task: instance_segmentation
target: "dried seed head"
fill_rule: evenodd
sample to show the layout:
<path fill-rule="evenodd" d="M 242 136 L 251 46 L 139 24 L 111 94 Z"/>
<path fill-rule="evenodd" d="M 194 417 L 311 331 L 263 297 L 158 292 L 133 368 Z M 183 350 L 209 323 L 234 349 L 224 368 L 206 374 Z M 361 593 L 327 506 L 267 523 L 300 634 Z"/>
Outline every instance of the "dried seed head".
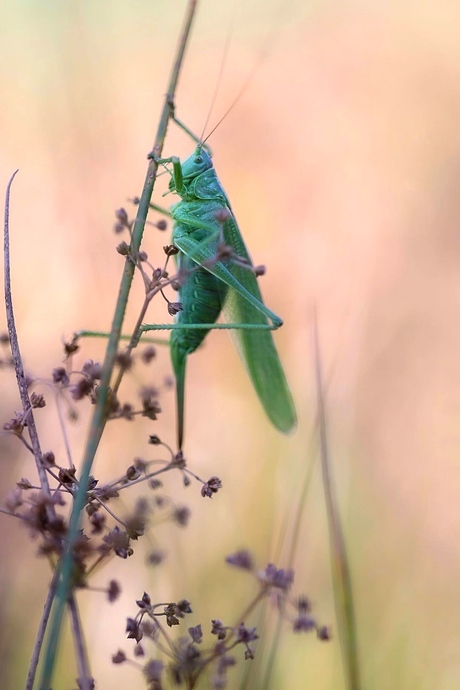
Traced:
<path fill-rule="evenodd" d="M 128 617 L 127 622 L 126 630 L 128 639 L 135 639 L 137 643 L 142 639 L 143 633 L 140 624 L 134 619 Z"/>
<path fill-rule="evenodd" d="M 76 467 L 74 466 L 71 468 L 60 468 L 58 475 L 60 483 L 66 486 L 72 486 L 75 482 L 76 471 Z"/>
<path fill-rule="evenodd" d="M 149 595 L 145 592 L 144 593 L 141 600 L 137 600 L 136 603 L 138 607 L 142 609 L 146 609 L 150 607 L 151 605 L 151 599 Z"/>
<path fill-rule="evenodd" d="M 141 475 L 141 471 L 133 465 L 132 465 L 126 470 L 125 477 L 127 481 L 133 481 L 140 477 Z"/>
<path fill-rule="evenodd" d="M 142 415 L 150 419 L 155 420 L 157 419 L 157 415 L 161 412 L 161 408 L 157 399 L 156 398 L 157 394 L 158 394 L 156 390 L 152 388 L 145 388 L 141 391 L 142 407 Z"/>
<path fill-rule="evenodd" d="M 117 245 L 116 250 L 120 255 L 124 256 L 128 256 L 130 252 L 130 249 L 129 244 L 124 241 Z"/>
<path fill-rule="evenodd" d="M 321 626 L 317 628 L 317 637 L 322 641 L 329 641 L 331 638 L 331 632 L 329 627 L 325 626 Z"/>
<path fill-rule="evenodd" d="M 170 316 L 174 316 L 178 313 L 183 309 L 183 306 L 181 302 L 168 302 L 168 307 L 167 305 L 168 312 Z"/>
<path fill-rule="evenodd" d="M 226 558 L 226 563 L 242 569 L 251 571 L 254 569 L 254 565 L 252 556 L 249 551 L 245 549 L 242 549 L 227 557 Z"/>
<path fill-rule="evenodd" d="M 147 469 L 148 465 L 148 463 L 143 459 L 139 457 L 136 457 L 133 462 L 135 468 L 141 472 L 145 473 Z"/>
<path fill-rule="evenodd" d="M 121 417 L 131 422 L 134 418 L 134 410 L 133 406 L 129 403 L 124 403 L 121 407 L 119 412 L 120 416 Z"/>
<path fill-rule="evenodd" d="M 125 209 L 121 208 L 115 211 L 115 216 L 119 223 L 126 227 L 127 225 L 128 227 L 128 215 Z"/>
<path fill-rule="evenodd" d="M 101 487 L 98 491 L 98 495 L 99 497 L 102 501 L 107 502 L 111 499 L 120 497 L 119 496 L 119 492 L 115 489 L 112 487 Z"/>
<path fill-rule="evenodd" d="M 44 453 L 43 452 L 41 459 L 41 460 L 43 467 L 47 468 L 47 469 L 52 467 L 55 466 L 55 456 L 53 452 L 52 451 L 48 451 Z"/>
<path fill-rule="evenodd" d="M 96 380 L 100 380 L 102 376 L 102 367 L 100 363 L 96 362 L 95 363 L 92 359 L 88 359 L 84 364 L 82 368 L 82 372 L 92 381 Z"/>
<path fill-rule="evenodd" d="M 181 526 L 185 527 L 188 523 L 191 515 L 189 508 L 185 507 L 177 508 L 175 509 L 173 517 L 176 523 Z"/>
<path fill-rule="evenodd" d="M 173 388 L 175 384 L 174 378 L 170 375 L 166 375 L 164 378 L 163 385 L 164 383 L 165 388 Z"/>
<path fill-rule="evenodd" d="M 46 406 L 46 402 L 44 397 L 42 394 L 38 394 L 34 392 L 30 395 L 30 400 L 32 408 L 36 409 L 38 408 L 42 408 Z"/>
<path fill-rule="evenodd" d="M 299 612 L 300 613 L 306 613 L 311 611 L 311 606 L 310 602 L 308 598 L 304 596 L 299 596 L 296 605 Z"/>
<path fill-rule="evenodd" d="M 116 358 L 116 362 L 119 366 L 125 370 L 128 370 L 132 368 L 133 362 L 131 355 L 125 352 L 118 352 Z"/>
<path fill-rule="evenodd" d="M 201 496 L 206 497 L 212 498 L 213 494 L 217 493 L 218 490 L 222 488 L 222 484 L 221 480 L 217 477 L 213 476 L 204 484 L 201 490 Z"/>
<path fill-rule="evenodd" d="M 64 342 L 64 349 L 66 357 L 67 358 L 79 350 L 80 346 L 78 344 L 78 338 L 76 335 L 71 342 Z"/>
<path fill-rule="evenodd" d="M 152 345 L 149 346 L 144 348 L 142 352 L 141 357 L 144 363 L 149 364 L 151 360 L 155 357 L 157 353 L 156 348 Z"/>
<path fill-rule="evenodd" d="M 159 566 L 164 559 L 164 553 L 159 550 L 155 550 L 151 552 L 150 552 L 147 558 L 147 563 L 152 566 Z"/>
<path fill-rule="evenodd" d="M 22 434 L 26 423 L 24 422 L 22 413 L 16 413 L 16 416 L 7 422 L 3 424 L 3 430 L 8 431 L 12 431 L 16 436 L 20 437 Z"/>
<path fill-rule="evenodd" d="M 188 614 L 192 613 L 191 605 L 189 601 L 184 599 L 183 599 L 177 602 L 177 608 L 180 613 L 183 617 L 183 614 Z"/>
<path fill-rule="evenodd" d="M 148 484 L 150 489 L 155 490 L 156 490 L 162 487 L 164 485 L 163 484 L 159 479 L 153 478 L 151 479 L 150 479 Z"/>
<path fill-rule="evenodd" d="M 236 638 L 237 642 L 242 642 L 247 645 L 251 641 L 257 640 L 259 637 L 256 632 L 256 627 L 248 628 L 242 622 L 235 631 Z"/>
<path fill-rule="evenodd" d="M 277 569 L 274 564 L 268 564 L 264 572 L 259 575 L 260 580 L 269 586 L 280 589 L 283 591 L 288 591 L 292 584 L 294 579 L 294 571 L 291 569 L 283 570 L 285 569 Z"/>
<path fill-rule="evenodd" d="M 29 479 L 24 477 L 16 483 L 17 487 L 27 490 L 32 488 L 33 486 Z"/>
<path fill-rule="evenodd" d="M 90 524 L 92 528 L 91 531 L 92 534 L 101 534 L 106 526 L 106 517 L 104 513 L 99 511 L 94 513 L 93 513 L 89 519 Z"/>
<path fill-rule="evenodd" d="M 18 487 L 10 492 L 6 497 L 5 502 L 5 508 L 12 513 L 15 513 L 17 509 L 23 504 L 22 495 L 22 491 L 19 482 Z M 20 481 L 25 481 L 24 479 Z"/>
<path fill-rule="evenodd" d="M 186 459 L 182 450 L 179 450 L 175 455 L 171 462 L 171 464 L 180 469 L 182 469 L 186 467 Z"/>
<path fill-rule="evenodd" d="M 142 632 L 143 630 L 144 637 L 148 637 L 151 639 L 155 639 L 158 635 L 159 627 L 156 621 L 151 619 L 146 619 L 144 618 L 141 624 Z"/>
<path fill-rule="evenodd" d="M 67 385 L 69 382 L 69 378 L 66 369 L 63 367 L 59 367 L 52 370 L 52 378 L 54 383 L 60 383 L 63 385 Z"/>
<path fill-rule="evenodd" d="M 220 640 L 224 640 L 227 634 L 227 629 L 224 625 L 221 620 L 217 619 L 212 619 L 214 620 L 211 620 L 212 625 L 211 634 L 216 635 L 217 635 L 218 639 Z"/>
<path fill-rule="evenodd" d="M 74 422 L 78 421 L 79 417 L 78 412 L 73 408 L 69 408 L 67 412 L 67 417 L 70 422 Z"/>
<path fill-rule="evenodd" d="M 293 625 L 293 632 L 309 632 L 316 629 L 316 622 L 312 617 L 304 615 L 300 615 L 294 620 Z"/>
<path fill-rule="evenodd" d="M 163 687 L 161 683 L 161 678 L 163 670 L 163 662 L 160 660 L 151 659 L 143 668 L 143 673 L 148 683 L 150 684 L 149 687 L 160 690 Z"/>
<path fill-rule="evenodd" d="M 172 256 L 178 254 L 179 250 L 175 245 L 171 244 L 163 247 L 164 253 L 168 256 Z"/>
<path fill-rule="evenodd" d="M 113 549 L 114 553 L 121 558 L 125 559 L 132 555 L 133 551 L 129 544 L 129 537 L 126 532 L 122 532 L 118 526 L 115 526 L 113 530 L 102 539 L 104 543 L 103 548 L 104 552 L 107 552 L 107 549 Z"/>
<path fill-rule="evenodd" d="M 118 582 L 117 581 L 112 579 L 109 583 L 107 590 L 108 601 L 112 603 L 118 599 L 121 593 L 121 588 Z"/>
<path fill-rule="evenodd" d="M 140 657 L 145 656 L 145 653 L 143 647 L 139 642 L 135 647 L 133 652 L 135 657 Z"/>
<path fill-rule="evenodd" d="M 120 664 L 125 662 L 127 658 L 126 659 L 126 654 L 121 650 L 120 649 L 117 653 L 112 656 L 112 663 L 115 664 Z"/>
<path fill-rule="evenodd" d="M 93 384 L 86 377 L 82 377 L 77 383 L 70 388 L 71 393 L 73 400 L 78 401 L 82 399 L 87 396 L 89 396 L 93 389 Z"/>
<path fill-rule="evenodd" d="M 201 624 L 198 624 L 198 625 L 191 627 L 188 628 L 188 632 L 193 642 L 198 643 L 198 644 L 202 642 L 203 634 Z"/>

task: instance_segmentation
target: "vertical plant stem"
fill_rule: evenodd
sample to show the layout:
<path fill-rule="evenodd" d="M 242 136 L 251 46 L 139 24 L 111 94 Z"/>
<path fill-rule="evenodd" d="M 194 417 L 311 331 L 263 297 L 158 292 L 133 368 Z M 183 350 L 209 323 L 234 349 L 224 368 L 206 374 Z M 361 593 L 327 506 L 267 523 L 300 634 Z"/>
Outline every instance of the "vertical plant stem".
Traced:
<path fill-rule="evenodd" d="M 27 426 L 41 487 L 46 494 L 51 498 L 51 493 L 45 468 L 42 463 L 42 456 L 37 429 L 35 423 L 28 392 L 28 387 L 23 365 L 15 323 L 12 300 L 11 283 L 11 272 L 9 238 L 9 207 L 11 186 L 18 171 L 16 170 L 9 181 L 6 192 L 4 220 L 4 290 L 8 332 L 17 381 L 24 415 L 27 419 Z M 50 519 L 56 518 L 54 507 L 51 503 L 46 507 Z"/>
<path fill-rule="evenodd" d="M 72 566 L 72 547 L 78 532 L 81 512 L 85 504 L 87 486 L 91 468 L 107 419 L 107 408 L 109 401 L 109 386 L 113 371 L 130 289 L 136 264 L 127 258 L 122 277 L 115 312 L 103 366 L 103 373 L 85 451 L 80 479 L 80 487 L 76 496 L 70 520 L 67 544 L 62 560 L 62 574 L 58 589 L 57 598 L 48 641 L 40 690 L 49 690 L 56 656 L 65 603 L 68 596 Z M 197 0 L 189 0 L 182 33 L 180 37 L 153 149 L 157 157 L 161 156 L 170 117 L 172 112 L 181 69 L 197 5 Z M 130 249 L 131 256 L 137 256 L 141 242 L 158 167 L 156 160 L 152 158 L 149 163 L 131 240 Z"/>
<path fill-rule="evenodd" d="M 53 601 L 57 586 L 59 571 L 56 570 L 48 592 L 39 626 L 31 659 L 26 683 L 25 690 L 32 690 L 38 665 L 41 650 L 47 625 L 51 610 Z"/>
<path fill-rule="evenodd" d="M 72 629 L 76 652 L 77 666 L 78 670 L 79 686 L 82 690 L 92 690 L 92 680 L 90 674 L 90 670 L 87 652 L 84 640 L 84 637 L 75 596 L 72 595 L 69 599 L 69 608 L 71 619 Z"/>
<path fill-rule="evenodd" d="M 320 454 L 329 531 L 332 578 L 333 576 L 335 605 L 347 684 L 350 690 L 360 690 L 361 685 L 359 667 L 356 628 L 349 563 L 330 468 L 330 460 L 328 444 L 323 378 L 321 362 L 317 318 L 315 310 L 313 328 L 313 336 L 318 417 L 318 423 Z"/>

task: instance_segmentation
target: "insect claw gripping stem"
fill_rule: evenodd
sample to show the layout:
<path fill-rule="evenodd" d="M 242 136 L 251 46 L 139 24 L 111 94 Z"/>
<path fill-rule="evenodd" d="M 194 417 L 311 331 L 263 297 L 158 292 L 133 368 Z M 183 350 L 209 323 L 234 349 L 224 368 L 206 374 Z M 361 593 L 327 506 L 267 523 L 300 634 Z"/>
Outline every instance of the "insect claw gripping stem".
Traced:
<path fill-rule="evenodd" d="M 158 165 L 165 165 L 170 162 L 173 166 L 173 170 L 172 177 L 174 180 L 174 188 L 176 192 L 180 195 L 185 192 L 184 182 L 180 160 L 177 156 L 172 156 L 167 158 L 163 158 L 157 157 L 154 151 L 153 151 L 148 154 L 147 158 L 155 160 Z"/>

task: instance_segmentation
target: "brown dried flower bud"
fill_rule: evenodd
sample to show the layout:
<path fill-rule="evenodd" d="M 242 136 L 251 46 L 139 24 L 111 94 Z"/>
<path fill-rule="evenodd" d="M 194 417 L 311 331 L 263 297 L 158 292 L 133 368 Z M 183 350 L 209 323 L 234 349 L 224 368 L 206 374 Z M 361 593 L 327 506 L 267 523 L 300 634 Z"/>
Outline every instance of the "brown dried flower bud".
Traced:
<path fill-rule="evenodd" d="M 171 256 L 175 255 L 179 253 L 179 250 L 175 245 L 171 244 L 163 247 L 164 252 L 167 256 Z"/>
<path fill-rule="evenodd" d="M 129 254 L 130 249 L 128 244 L 124 241 L 123 241 L 116 247 L 116 251 L 123 256 L 128 256 Z"/>
<path fill-rule="evenodd" d="M 32 408 L 36 409 L 37 408 L 42 408 L 46 406 L 46 402 L 44 397 L 43 394 L 38 394 L 34 392 L 31 395 L 30 400 Z"/>
<path fill-rule="evenodd" d="M 170 316 L 174 316 L 178 313 L 183 309 L 183 306 L 181 302 L 168 302 L 168 307 L 167 305 L 168 312 Z"/>
<path fill-rule="evenodd" d="M 54 383 L 60 383 L 66 386 L 69 382 L 69 378 L 65 368 L 63 367 L 59 367 L 52 370 L 52 378 Z"/>
<path fill-rule="evenodd" d="M 125 209 L 121 208 L 115 211 L 115 216 L 119 222 L 125 226 L 129 225 L 128 224 L 128 215 Z"/>
<path fill-rule="evenodd" d="M 156 349 L 152 344 L 144 349 L 141 355 L 141 357 L 144 363 L 148 364 L 156 355 L 157 354 Z"/>

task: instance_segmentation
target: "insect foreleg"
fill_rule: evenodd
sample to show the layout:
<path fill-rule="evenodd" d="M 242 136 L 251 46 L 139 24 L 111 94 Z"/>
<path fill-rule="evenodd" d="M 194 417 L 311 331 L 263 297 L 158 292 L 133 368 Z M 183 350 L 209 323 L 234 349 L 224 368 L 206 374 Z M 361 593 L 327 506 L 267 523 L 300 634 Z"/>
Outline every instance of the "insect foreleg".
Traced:
<path fill-rule="evenodd" d="M 177 156 L 173 156 L 166 158 L 158 158 L 154 152 L 150 152 L 147 157 L 152 158 L 156 161 L 158 165 L 164 165 L 169 173 L 172 177 L 174 181 L 174 189 L 180 196 L 183 191 L 185 191 L 181 164 L 180 160 Z M 165 165 L 169 163 L 173 165 L 173 173 Z"/>

